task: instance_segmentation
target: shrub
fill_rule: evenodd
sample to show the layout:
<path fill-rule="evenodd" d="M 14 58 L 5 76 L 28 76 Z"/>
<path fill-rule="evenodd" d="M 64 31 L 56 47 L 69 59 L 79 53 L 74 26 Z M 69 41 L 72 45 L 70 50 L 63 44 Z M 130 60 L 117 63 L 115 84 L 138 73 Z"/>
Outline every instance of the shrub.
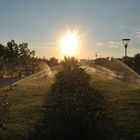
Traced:
<path fill-rule="evenodd" d="M 0 129 L 4 128 L 6 122 L 9 117 L 9 105 L 7 101 L 7 95 L 5 94 L 6 95 L 1 95 L 0 98 Z"/>
<path fill-rule="evenodd" d="M 86 73 L 84 69 L 81 68 L 78 61 L 74 58 L 66 58 L 65 56 L 65 60 L 61 63 L 63 68 L 62 69 L 56 76 L 56 80 L 55 82 L 50 89 L 50 91 L 47 97 L 45 117 L 41 123 L 40 122 L 41 126 L 37 132 L 38 134 L 35 139 L 59 140 L 66 140 L 78 139 L 82 140 L 82 139 L 86 140 L 95 139 L 102 139 L 103 137 L 102 128 L 104 128 L 105 117 L 104 110 L 104 98 L 94 89 L 90 86 L 90 76 Z"/>
<path fill-rule="evenodd" d="M 90 78 L 91 79 L 89 75 L 85 72 L 85 70 L 81 68 L 79 62 L 74 58 L 66 58 L 65 56 L 65 61 L 64 61 L 60 64 L 62 64 L 62 70 L 58 73 L 56 75 L 56 79 L 55 83 L 52 87 L 53 91 L 54 94 L 56 89 L 57 94 L 58 93 L 62 93 L 69 94 L 67 93 L 71 94 L 73 93 L 75 94 L 79 92 L 87 92 L 84 90 L 88 90 L 90 82 Z"/>

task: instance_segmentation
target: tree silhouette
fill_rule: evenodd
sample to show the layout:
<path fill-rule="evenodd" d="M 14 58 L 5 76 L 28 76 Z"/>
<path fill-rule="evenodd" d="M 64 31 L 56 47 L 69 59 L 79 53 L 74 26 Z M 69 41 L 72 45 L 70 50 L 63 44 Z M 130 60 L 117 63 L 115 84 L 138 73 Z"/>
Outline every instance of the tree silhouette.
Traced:
<path fill-rule="evenodd" d="M 1 74 L 0 72 L 0 77 L 2 77 L 4 68 L 4 63 L 5 53 L 5 49 L 3 45 L 1 43 L 0 45 L 0 70 Z"/>
<path fill-rule="evenodd" d="M 10 86 L 11 85 L 13 80 L 13 76 L 14 72 L 18 69 L 17 68 L 19 61 L 18 62 L 19 58 L 18 60 L 19 56 L 19 50 L 18 45 L 14 42 L 16 41 L 12 40 L 8 42 L 7 43 L 7 44 L 5 48 L 5 54 L 6 52 L 5 59 L 5 64 L 8 70 L 10 71 L 11 82 Z"/>
<path fill-rule="evenodd" d="M 5 45 L 0 44 L 0 72 L 1 70 L 0 76 L 3 77 L 3 73 L 6 73 L 6 75 L 10 76 L 11 80 L 10 84 L 11 83 L 13 82 L 13 77 L 18 74 L 19 74 L 20 76 L 23 71 L 26 76 L 30 74 L 35 72 L 35 68 L 37 67 L 37 63 L 38 61 L 36 57 L 35 59 L 35 51 L 28 48 L 28 43 L 25 42 L 18 45 L 14 40 L 12 40 L 6 43 L 8 44 L 4 46 Z"/>
<path fill-rule="evenodd" d="M 140 73 L 140 54 L 136 54 L 134 58 L 135 62 L 135 70 L 139 75 Z"/>

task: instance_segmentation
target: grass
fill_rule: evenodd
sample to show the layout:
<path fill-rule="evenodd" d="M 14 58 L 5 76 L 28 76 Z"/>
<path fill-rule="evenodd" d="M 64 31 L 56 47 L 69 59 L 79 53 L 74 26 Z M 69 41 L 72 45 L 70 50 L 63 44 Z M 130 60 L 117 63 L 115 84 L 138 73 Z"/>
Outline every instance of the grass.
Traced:
<path fill-rule="evenodd" d="M 97 89 L 104 95 L 105 99 L 108 103 L 110 107 L 109 108 L 110 115 L 112 116 L 118 125 L 118 127 L 124 129 L 127 133 L 127 134 L 132 136 L 133 139 L 139 139 L 140 137 L 140 84 L 136 84 L 128 82 L 117 80 L 119 79 L 113 79 L 107 76 L 90 73 L 91 76 L 92 74 L 92 78 L 91 85 L 93 86 Z"/>
<path fill-rule="evenodd" d="M 11 105 L 10 110 L 10 118 L 6 124 L 5 123 L 5 128 L 2 134 L 4 140 L 19 140 L 26 139 L 30 133 L 31 132 L 33 131 L 34 127 L 39 120 L 42 119 L 44 110 L 44 99 L 49 88 L 52 82 L 52 80 L 50 79 L 40 79 L 36 81 L 29 81 L 29 82 L 25 84 L 21 84 L 13 87 L 13 90 L 9 90 L 9 88 L 8 87 L 2 88 L 0 90 L 0 94 L 7 94 L 8 96 L 8 101 L 10 104 Z M 44 85 L 40 85 L 39 83 L 45 83 Z"/>
<path fill-rule="evenodd" d="M 0 78 L 0 88 L 4 87 L 5 86 L 10 85 L 11 81 L 10 78 Z M 20 80 L 20 78 L 13 78 L 13 82 L 16 81 Z"/>
<path fill-rule="evenodd" d="M 44 116 L 44 100 L 46 96 L 48 90 L 50 86 L 53 81 L 49 79 L 42 79 L 35 81 L 31 81 L 28 83 L 19 85 L 14 87 L 13 90 L 8 90 L 8 88 L 1 88 L 0 90 L 0 94 L 4 94 L 4 93 L 8 94 L 8 99 L 11 106 L 10 118 L 6 124 L 6 126 L 2 134 L 4 135 L 4 140 L 23 140 L 27 138 L 30 133 L 30 132 L 34 131 L 34 127 L 38 121 L 42 119 Z M 105 96 L 105 100 L 108 102 L 109 106 L 109 115 L 113 117 L 119 128 L 122 128 L 126 130 L 128 134 L 130 134 L 133 138 L 134 139 L 139 139 L 140 137 L 140 85 L 126 82 L 115 79 L 113 79 L 107 76 L 95 74 L 91 72 L 90 73 L 91 77 L 92 75 L 91 85 L 98 90 Z"/>

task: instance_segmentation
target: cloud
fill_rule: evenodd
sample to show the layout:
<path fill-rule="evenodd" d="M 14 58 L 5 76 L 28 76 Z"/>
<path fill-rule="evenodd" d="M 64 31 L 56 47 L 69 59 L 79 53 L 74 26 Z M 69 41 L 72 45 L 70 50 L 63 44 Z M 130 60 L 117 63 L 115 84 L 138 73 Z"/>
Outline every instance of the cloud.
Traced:
<path fill-rule="evenodd" d="M 132 47 L 136 49 L 140 49 L 140 43 L 133 43 L 133 46 Z"/>
<path fill-rule="evenodd" d="M 120 42 L 110 41 L 108 43 L 108 47 L 113 48 L 119 48 L 121 46 Z"/>
<path fill-rule="evenodd" d="M 101 42 L 96 42 L 96 45 L 98 46 L 102 46 L 105 45 Z"/>
<path fill-rule="evenodd" d="M 137 31 L 136 33 L 136 37 L 140 38 L 140 31 Z"/>
<path fill-rule="evenodd" d="M 140 38 L 140 28 L 137 28 L 135 29 L 134 30 L 137 38 Z"/>
<path fill-rule="evenodd" d="M 134 31 L 140 31 L 140 28 L 135 28 Z"/>

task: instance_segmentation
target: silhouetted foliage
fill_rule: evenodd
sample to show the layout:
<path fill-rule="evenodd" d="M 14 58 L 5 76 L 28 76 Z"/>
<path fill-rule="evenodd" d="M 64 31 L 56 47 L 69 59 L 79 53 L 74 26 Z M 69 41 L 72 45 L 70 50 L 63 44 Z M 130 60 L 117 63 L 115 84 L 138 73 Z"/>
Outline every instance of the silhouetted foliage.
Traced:
<path fill-rule="evenodd" d="M 55 85 L 53 85 L 55 90 L 56 88 L 57 90 L 57 92 L 64 93 L 76 93 L 80 91 L 81 92 L 85 92 L 86 88 L 88 88 L 90 81 L 91 78 L 90 77 L 85 71 L 85 70 L 81 68 L 79 62 L 74 58 L 68 58 L 66 57 L 64 58 L 65 60 L 61 62 L 62 67 L 62 71 L 61 71 L 57 74 L 56 75 L 56 80 Z"/>
<path fill-rule="evenodd" d="M 46 109 L 46 113 L 45 111 L 46 117 L 39 123 L 40 125 L 37 130 L 37 134 L 34 139 L 51 140 L 70 140 L 74 139 L 87 140 L 100 139 L 104 139 L 104 134 L 106 133 L 107 129 L 105 129 L 106 116 L 104 112 L 105 110 L 104 99 L 102 95 L 97 91 L 90 86 L 90 76 L 86 73 L 84 69 L 81 68 L 78 61 L 74 58 L 69 58 L 65 57 L 65 60 L 61 63 L 62 65 L 62 70 L 56 74 L 56 77 L 55 82 L 50 89 L 50 91 L 48 95 L 47 94 Z"/>
<path fill-rule="evenodd" d="M 6 53 L 5 55 L 5 49 L 3 45 L 1 43 L 0 45 L 0 77 L 2 77 L 2 73 L 4 69 L 4 61 Z"/>
<path fill-rule="evenodd" d="M 134 69 L 135 65 L 135 61 L 133 57 L 124 57 L 123 60 L 124 58 L 124 63 L 128 65 L 130 68 Z"/>
<path fill-rule="evenodd" d="M 58 65 L 59 63 L 58 59 L 54 57 L 52 57 L 48 59 L 46 58 L 40 59 L 40 61 L 44 61 L 49 67 L 53 67 Z"/>
<path fill-rule="evenodd" d="M 137 54 L 133 57 L 128 57 L 124 58 L 124 63 L 125 63 L 136 72 L 139 74 L 140 74 L 140 54 L 139 53 Z"/>
<path fill-rule="evenodd" d="M 140 73 L 140 54 L 136 54 L 134 58 L 135 62 L 135 70 L 139 75 Z"/>
<path fill-rule="evenodd" d="M 121 79 L 129 81 L 130 80 L 131 82 L 133 78 L 134 82 L 136 81 L 134 79 L 138 78 L 137 77 L 136 73 L 133 71 L 137 71 L 135 72 L 139 73 L 140 67 L 139 65 L 140 63 L 139 55 L 134 56 L 136 57 L 132 57 L 116 58 L 110 58 L 112 59 L 106 58 L 98 58 L 95 60 L 95 64 L 100 65 L 106 68 L 107 68 L 112 71 L 117 75 L 117 78 L 121 78 Z"/>
<path fill-rule="evenodd" d="M 5 123 L 9 117 L 9 114 L 10 108 L 9 104 L 7 100 L 7 95 L 0 95 L 0 132 L 2 128 L 4 128 Z"/>
<path fill-rule="evenodd" d="M 5 45 L 0 44 L 0 69 L 1 73 L 0 76 L 3 77 L 3 75 L 9 76 L 11 77 L 11 81 L 14 76 L 19 74 L 20 77 L 21 75 L 22 74 L 27 75 L 31 74 L 35 72 L 35 68 L 37 67 L 37 62 L 38 64 L 37 58 L 35 58 L 35 51 L 28 48 L 28 43 L 24 43 L 18 44 L 13 40 L 10 41 L 6 43 L 8 44 L 4 46 Z"/>
<path fill-rule="evenodd" d="M 109 59 L 107 58 L 98 58 L 96 59 L 95 60 L 95 64 L 97 65 L 101 65 L 105 67 L 109 67 Z"/>

